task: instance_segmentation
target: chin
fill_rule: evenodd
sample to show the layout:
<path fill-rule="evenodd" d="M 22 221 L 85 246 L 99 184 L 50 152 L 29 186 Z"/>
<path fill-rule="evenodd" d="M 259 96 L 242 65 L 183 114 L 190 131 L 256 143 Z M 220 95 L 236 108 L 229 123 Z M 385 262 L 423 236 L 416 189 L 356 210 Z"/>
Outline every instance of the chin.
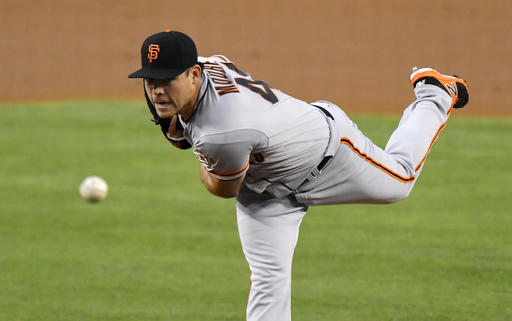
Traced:
<path fill-rule="evenodd" d="M 159 117 L 160 118 L 165 119 L 173 117 L 173 116 L 177 114 L 173 112 L 158 112 L 157 110 L 157 113 Z"/>

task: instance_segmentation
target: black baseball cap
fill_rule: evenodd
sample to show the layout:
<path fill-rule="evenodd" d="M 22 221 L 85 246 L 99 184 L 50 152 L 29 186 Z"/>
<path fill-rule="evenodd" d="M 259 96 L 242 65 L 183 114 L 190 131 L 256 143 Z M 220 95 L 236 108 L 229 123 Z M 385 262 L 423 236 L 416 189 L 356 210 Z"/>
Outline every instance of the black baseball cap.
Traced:
<path fill-rule="evenodd" d="M 167 79 L 172 78 L 180 74 L 197 63 L 197 49 L 192 39 L 184 33 L 167 29 L 163 32 L 157 33 L 148 37 L 143 43 L 141 49 L 141 60 L 142 68 L 131 74 L 127 77 L 132 78 Z"/>

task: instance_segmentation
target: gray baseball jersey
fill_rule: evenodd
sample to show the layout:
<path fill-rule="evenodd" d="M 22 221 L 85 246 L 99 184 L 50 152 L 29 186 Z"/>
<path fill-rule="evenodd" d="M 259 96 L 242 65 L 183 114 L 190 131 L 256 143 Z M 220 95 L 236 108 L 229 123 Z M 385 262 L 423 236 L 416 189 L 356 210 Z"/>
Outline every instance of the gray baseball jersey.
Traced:
<path fill-rule="evenodd" d="M 255 81 L 251 76 L 240 70 L 224 56 L 214 56 L 206 58 L 201 56 L 198 60 L 204 64 L 203 79 L 193 116 L 185 123 L 180 117 L 184 130 L 184 136 L 191 143 L 198 158 L 217 179 L 224 180 L 236 179 L 246 172 L 245 186 L 258 193 L 269 192 L 279 197 L 287 196 L 305 180 L 312 170 L 325 155 L 330 133 L 325 115 L 315 107 L 303 101 L 294 98 L 259 81 Z"/>

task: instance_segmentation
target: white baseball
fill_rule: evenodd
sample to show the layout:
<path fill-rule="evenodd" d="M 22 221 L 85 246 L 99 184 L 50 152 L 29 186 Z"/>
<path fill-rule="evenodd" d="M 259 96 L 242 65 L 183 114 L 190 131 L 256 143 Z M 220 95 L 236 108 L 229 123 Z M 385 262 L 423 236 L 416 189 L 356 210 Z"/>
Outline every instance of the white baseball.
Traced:
<path fill-rule="evenodd" d="M 105 180 L 100 177 L 96 176 L 90 176 L 86 178 L 80 185 L 79 190 L 81 197 L 85 200 L 89 202 L 98 202 L 106 198 L 108 191 L 108 186 Z"/>

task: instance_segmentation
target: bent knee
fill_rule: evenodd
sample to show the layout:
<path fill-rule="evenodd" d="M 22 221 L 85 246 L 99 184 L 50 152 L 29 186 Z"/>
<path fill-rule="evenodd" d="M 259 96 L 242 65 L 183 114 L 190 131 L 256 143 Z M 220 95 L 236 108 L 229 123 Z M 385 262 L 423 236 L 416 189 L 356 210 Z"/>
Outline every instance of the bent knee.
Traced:
<path fill-rule="evenodd" d="M 405 199 L 410 195 L 411 189 L 407 188 L 408 189 L 399 189 L 388 191 L 387 190 L 386 197 L 385 197 L 381 199 L 382 204 L 390 204 L 395 203 L 401 201 Z"/>

